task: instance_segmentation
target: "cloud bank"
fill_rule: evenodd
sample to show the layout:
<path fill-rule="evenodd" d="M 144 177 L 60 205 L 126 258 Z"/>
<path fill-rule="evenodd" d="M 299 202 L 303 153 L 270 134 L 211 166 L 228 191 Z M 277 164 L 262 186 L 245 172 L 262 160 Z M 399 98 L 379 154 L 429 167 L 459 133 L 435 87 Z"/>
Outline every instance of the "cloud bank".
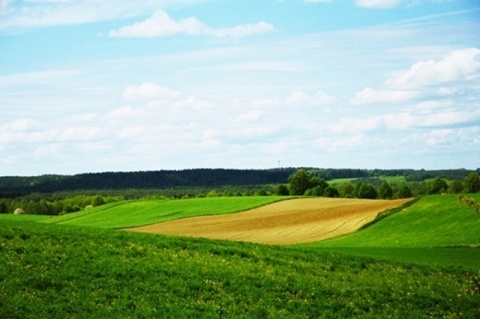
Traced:
<path fill-rule="evenodd" d="M 270 32 L 274 30 L 273 25 L 262 21 L 254 24 L 245 24 L 227 28 L 212 28 L 197 19 L 193 17 L 177 20 L 172 19 L 165 11 L 157 11 L 150 17 L 143 21 L 132 24 L 109 32 L 109 36 L 114 37 L 146 37 L 144 38 L 169 36 L 177 34 L 196 35 L 203 35 L 215 37 L 241 37 Z"/>

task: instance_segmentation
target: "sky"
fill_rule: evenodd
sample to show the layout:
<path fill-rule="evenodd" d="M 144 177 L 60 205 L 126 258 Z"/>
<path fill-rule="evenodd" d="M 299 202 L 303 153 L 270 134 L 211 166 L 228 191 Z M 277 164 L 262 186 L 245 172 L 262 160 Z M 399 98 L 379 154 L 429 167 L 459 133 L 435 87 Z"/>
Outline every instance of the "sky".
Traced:
<path fill-rule="evenodd" d="M 26 176 L 114 171 L 174 170 L 197 168 L 223 168 L 256 169 L 284 167 L 301 167 L 387 169 L 405 168 L 422 169 L 480 168 L 480 0 L 282 0 L 0 0 L 0 176 Z"/>

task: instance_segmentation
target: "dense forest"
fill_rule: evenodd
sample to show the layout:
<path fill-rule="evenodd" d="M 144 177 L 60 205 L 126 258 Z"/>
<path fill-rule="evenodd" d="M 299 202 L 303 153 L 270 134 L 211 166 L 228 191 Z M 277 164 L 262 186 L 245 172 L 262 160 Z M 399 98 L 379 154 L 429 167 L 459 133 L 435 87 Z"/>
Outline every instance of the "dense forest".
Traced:
<path fill-rule="evenodd" d="M 114 172 L 88 173 L 73 175 L 47 175 L 26 177 L 18 176 L 10 176 L 0 177 L 0 197 L 14 197 L 34 193 L 51 193 L 61 191 L 84 190 L 166 189 L 184 187 L 219 188 L 223 186 L 234 186 L 280 184 L 285 183 L 290 175 L 295 172 L 298 168 L 278 168 L 274 169 L 203 169 L 169 170 L 126 172 Z M 449 170 L 424 170 L 402 169 L 387 170 L 305 168 L 318 177 L 327 181 L 343 178 L 359 178 L 363 179 L 374 178 L 381 176 L 404 176 L 407 182 L 419 181 L 439 177 L 451 180 L 464 178 L 470 173 L 475 171 L 463 169 Z M 480 172 L 478 168 L 476 172 Z"/>

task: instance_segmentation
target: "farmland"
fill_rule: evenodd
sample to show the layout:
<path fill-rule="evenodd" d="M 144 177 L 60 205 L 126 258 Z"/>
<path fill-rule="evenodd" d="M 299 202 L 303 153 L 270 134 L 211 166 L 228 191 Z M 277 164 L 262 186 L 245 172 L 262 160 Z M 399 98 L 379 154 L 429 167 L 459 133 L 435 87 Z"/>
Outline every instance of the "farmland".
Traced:
<path fill-rule="evenodd" d="M 357 229 L 362 225 L 374 219 L 377 214 L 387 209 L 399 206 L 410 200 L 406 199 L 391 201 L 377 200 L 312 198 L 293 199 L 264 206 L 242 213 L 217 216 L 205 216 L 171 221 L 130 229 L 134 231 L 175 235 L 203 237 L 217 239 L 225 239 L 274 244 L 290 244 L 317 241 L 351 232 Z"/>
<path fill-rule="evenodd" d="M 157 222 L 172 220 L 188 217 L 206 215 L 225 214 L 242 211 L 278 201 L 286 199 L 289 197 L 275 196 L 269 196 L 267 197 L 222 197 L 202 198 L 179 200 L 149 200 L 127 201 L 118 202 L 101 206 L 95 208 L 72 214 L 49 218 L 44 222 L 51 223 L 58 223 L 67 225 L 86 226 L 106 228 L 121 228 L 145 225 Z"/>
<path fill-rule="evenodd" d="M 169 201 L 128 201 L 108 204 L 76 213 L 59 216 L 0 215 L 0 318 L 75 318 L 98 317 L 147 318 L 216 318 L 220 317 L 243 318 L 478 318 L 480 298 L 477 279 L 479 275 L 480 216 L 469 207 L 457 204 L 455 195 L 425 197 L 360 231 L 321 241 L 289 246 L 272 246 L 252 243 L 140 233 L 114 230 L 128 226 L 152 225 L 160 221 L 170 223 L 198 218 L 222 218 L 267 213 L 273 207 L 287 224 L 301 223 L 286 213 L 300 207 L 299 201 L 317 201 L 317 215 L 327 214 L 327 205 L 348 206 L 344 199 L 296 199 L 261 197 L 244 197 L 243 204 L 236 198 L 212 198 Z M 353 223 L 355 229 L 376 215 L 368 213 L 366 218 Z M 297 212 L 306 216 L 317 216 L 304 207 Z M 353 210 L 360 211 L 358 200 L 351 200 Z M 337 212 L 347 220 L 352 220 L 352 214 Z M 218 224 L 218 228 L 227 231 L 225 224 Z"/>

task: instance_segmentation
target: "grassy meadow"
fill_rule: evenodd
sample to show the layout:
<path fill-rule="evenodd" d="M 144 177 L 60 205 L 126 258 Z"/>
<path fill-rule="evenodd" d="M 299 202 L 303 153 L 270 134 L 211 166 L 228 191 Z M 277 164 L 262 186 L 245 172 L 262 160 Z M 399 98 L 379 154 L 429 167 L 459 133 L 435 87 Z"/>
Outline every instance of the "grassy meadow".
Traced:
<path fill-rule="evenodd" d="M 476 271 L 480 270 L 480 214 L 476 213 L 474 207 L 469 207 L 462 203 L 458 204 L 456 195 L 430 195 L 420 199 L 412 205 L 360 231 L 320 242 L 301 245 L 296 246 L 305 249 L 340 252 L 350 255 L 373 257 L 398 262 L 405 262 L 432 265 L 441 265 L 451 267 L 465 267 Z M 480 196 L 476 194 L 471 196 L 480 202 Z"/>
<path fill-rule="evenodd" d="M 299 318 L 480 318 L 480 216 L 471 208 L 457 204 L 455 196 L 425 196 L 402 211 L 392 214 L 361 231 L 321 242 L 287 247 L 125 232 L 116 228 L 205 214 L 220 214 L 244 210 L 285 198 L 211 198 L 175 201 L 135 201 L 110 204 L 77 213 L 57 217 L 0 215 L 0 318 Z"/>
<path fill-rule="evenodd" d="M 473 274 L 460 269 L 442 269 L 380 261 L 370 258 L 344 256 L 331 252 L 294 250 L 289 248 L 222 241 L 190 239 L 123 232 L 104 229 L 24 222 L 2 221 L 0 228 L 0 254 L 2 266 L 0 270 L 0 318 L 7 318 L 217 318 L 474 318 L 478 317 L 480 296 L 474 293 Z"/>

